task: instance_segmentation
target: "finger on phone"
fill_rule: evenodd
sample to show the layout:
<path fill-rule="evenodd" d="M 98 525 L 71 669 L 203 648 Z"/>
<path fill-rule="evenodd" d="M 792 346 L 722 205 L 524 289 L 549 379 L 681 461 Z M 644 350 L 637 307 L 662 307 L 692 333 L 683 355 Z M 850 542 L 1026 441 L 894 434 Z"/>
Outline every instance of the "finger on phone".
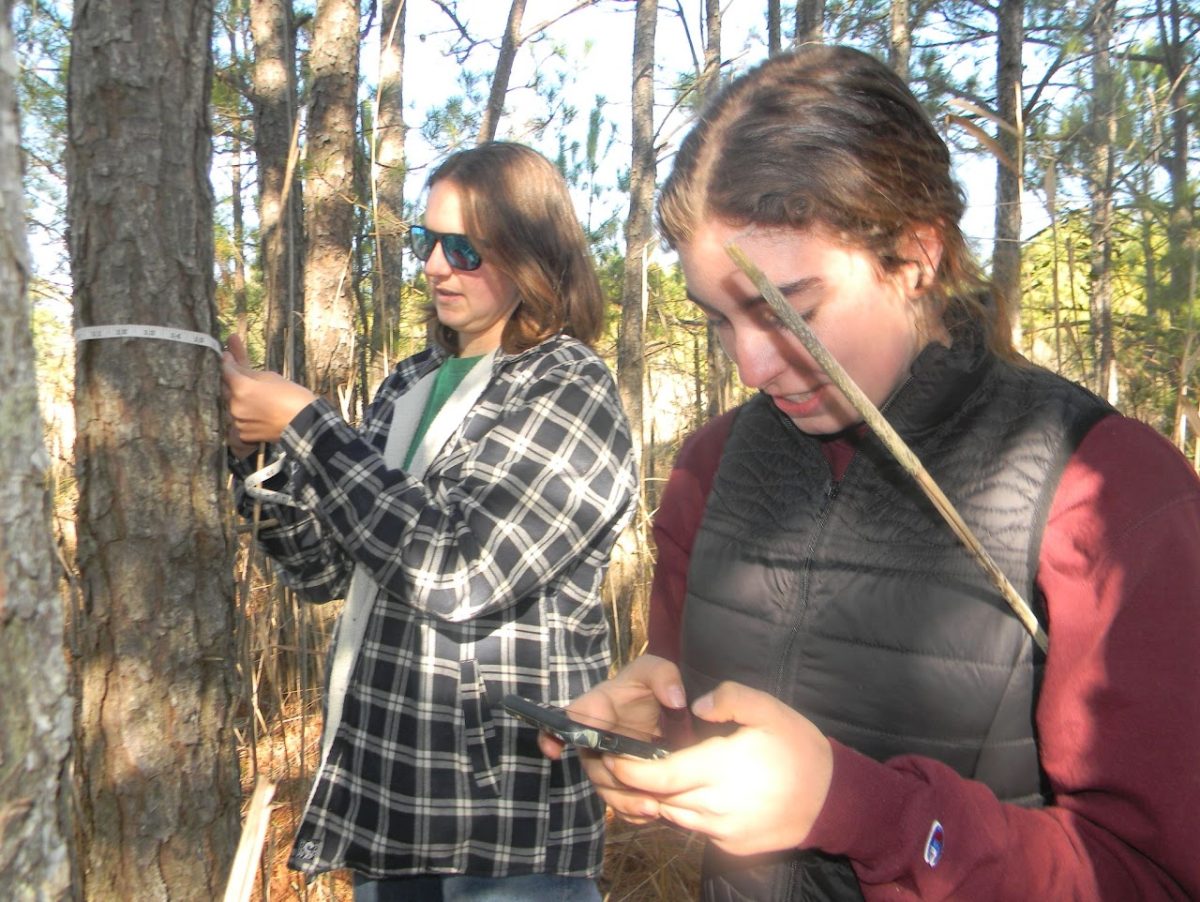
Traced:
<path fill-rule="evenodd" d="M 566 744 L 559 738 L 545 731 L 540 731 L 538 735 L 538 742 L 539 748 L 546 757 L 552 760 L 559 760 L 562 756 Z"/>

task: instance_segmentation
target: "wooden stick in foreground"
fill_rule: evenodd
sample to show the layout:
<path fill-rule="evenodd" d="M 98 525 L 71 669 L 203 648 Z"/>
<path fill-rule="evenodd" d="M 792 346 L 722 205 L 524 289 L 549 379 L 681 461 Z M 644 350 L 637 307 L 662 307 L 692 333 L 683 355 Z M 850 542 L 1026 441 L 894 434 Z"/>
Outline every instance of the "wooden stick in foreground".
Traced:
<path fill-rule="evenodd" d="M 1031 607 L 1013 586 L 911 449 L 819 340 L 801 316 L 791 306 L 779 291 L 737 245 L 731 243 L 726 246 L 727 253 L 735 263 L 752 281 L 777 316 L 800 341 L 898 462 L 916 482 L 979 564 L 1040 648 L 1046 651 L 1048 640 Z"/>
<path fill-rule="evenodd" d="M 275 791 L 275 784 L 259 775 L 247 814 L 224 896 L 224 902 L 249 902 L 255 883 L 255 875 L 270 818 L 270 803 Z"/>

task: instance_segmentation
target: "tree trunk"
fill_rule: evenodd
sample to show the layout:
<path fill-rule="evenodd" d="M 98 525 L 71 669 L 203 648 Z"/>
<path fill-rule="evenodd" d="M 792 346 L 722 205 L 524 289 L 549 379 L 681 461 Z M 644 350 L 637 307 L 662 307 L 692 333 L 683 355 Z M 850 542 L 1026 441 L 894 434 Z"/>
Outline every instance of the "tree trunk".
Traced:
<path fill-rule="evenodd" d="M 238 766 L 232 720 L 234 681 L 232 560 L 219 397 L 219 357 L 205 346 L 139 337 L 80 342 L 75 383 L 79 562 L 82 595 L 77 663 L 81 695 L 78 721 L 81 837 L 86 897 L 109 900 L 212 900 L 222 893 L 239 832 Z M 213 199 L 209 181 L 212 0 L 112 0 L 76 4 L 69 78 L 67 168 L 73 298 L 77 327 L 131 324 L 214 334 Z"/>
<path fill-rule="evenodd" d="M 888 55 L 890 68 L 904 81 L 908 81 L 910 73 L 910 63 L 912 43 L 911 36 L 910 10 L 908 0 L 891 0 L 889 17 L 890 23 Z"/>
<path fill-rule="evenodd" d="M 1114 160 L 1116 132 L 1115 80 L 1111 65 L 1111 50 L 1116 0 L 1101 0 L 1095 5 L 1092 26 L 1092 77 L 1090 162 L 1091 234 L 1090 275 L 1091 321 L 1095 368 L 1094 389 L 1111 403 L 1117 402 L 1116 370 L 1114 356 L 1112 305 L 1113 222 L 1115 203 Z"/>
<path fill-rule="evenodd" d="M 719 0 L 705 0 L 705 42 L 704 67 L 701 76 L 700 93 L 705 102 L 720 88 L 720 68 L 722 60 L 721 47 L 721 30 L 722 20 Z"/>
<path fill-rule="evenodd" d="M 997 80 L 997 111 L 1000 121 L 997 131 L 997 143 L 1005 156 L 996 162 L 996 207 L 992 264 L 992 276 L 995 295 L 1007 317 L 1019 348 L 1020 301 L 1022 160 L 1023 117 L 1022 112 L 1022 80 L 1023 0 L 1001 0 L 998 9 Z"/>
<path fill-rule="evenodd" d="M 311 389 L 338 406 L 354 379 L 354 337 L 355 307 L 353 290 L 354 210 L 354 163 L 356 148 L 359 13 L 357 0 L 318 0 L 310 60 L 312 79 L 307 132 L 305 300 L 304 304 L 307 381 Z"/>
<path fill-rule="evenodd" d="M 653 114 L 654 77 L 654 47 L 657 16 L 657 0 L 637 0 L 632 75 L 632 154 L 630 176 L 630 210 L 625 226 L 626 249 L 618 345 L 617 371 L 620 394 L 630 422 L 635 447 L 640 459 L 643 437 L 643 414 L 645 286 L 645 254 L 651 240 L 652 224 L 652 206 L 656 175 Z"/>
<path fill-rule="evenodd" d="M 796 47 L 808 43 L 823 43 L 825 10 L 825 0 L 798 0 L 796 7 L 796 22 L 795 43 Z"/>
<path fill-rule="evenodd" d="M 731 393 L 732 371 L 729 359 L 721 349 L 718 337 L 711 325 L 706 325 L 705 336 L 707 383 L 707 398 L 706 413 L 708 418 L 716 417 L 728 408 Z M 705 0 L 706 28 L 705 66 L 700 78 L 701 107 L 720 89 L 719 73 L 722 60 L 721 49 L 721 14 L 719 0 Z M 776 16 L 776 27 L 778 28 L 778 3 L 768 14 Z M 777 47 L 773 53 L 779 52 Z"/>
<path fill-rule="evenodd" d="M 781 0 L 768 0 L 767 11 L 768 55 L 773 56 L 779 54 L 782 48 L 782 31 Z"/>
<path fill-rule="evenodd" d="M 1163 45 L 1165 78 L 1171 87 L 1165 106 L 1169 113 L 1169 150 L 1166 156 L 1171 198 L 1171 206 L 1167 224 L 1167 247 L 1166 256 L 1168 275 L 1167 303 L 1173 311 L 1181 310 L 1195 300 L 1195 224 L 1194 220 L 1195 188 L 1191 175 L 1190 119 L 1194 112 L 1194 105 L 1189 99 L 1194 78 L 1194 62 L 1189 62 L 1179 4 L 1169 2 L 1160 14 L 1159 31 Z"/>
<path fill-rule="evenodd" d="M 400 293 L 405 231 L 404 197 L 406 128 L 403 117 L 403 71 L 406 1 L 402 0 L 384 0 L 381 10 L 380 53 L 380 73 L 375 118 L 375 212 L 376 274 L 374 286 L 371 349 L 377 367 L 376 376 L 382 376 L 390 364 L 386 354 L 388 337 L 400 314 Z"/>
<path fill-rule="evenodd" d="M 506 27 L 494 72 L 489 97 L 480 126 L 477 141 L 483 143 L 494 140 L 503 110 L 515 56 L 521 42 L 520 31 L 526 0 L 512 0 Z"/>
<path fill-rule="evenodd" d="M 242 194 L 244 187 L 242 153 L 242 135 L 234 134 L 231 141 L 232 160 L 231 158 L 232 238 L 234 249 L 234 270 L 233 274 L 234 304 L 234 327 L 240 335 L 245 336 L 248 331 L 248 302 L 245 257 L 245 227 Z"/>
<path fill-rule="evenodd" d="M 299 381 L 305 380 L 303 314 L 303 243 L 302 189 L 288 158 L 292 155 L 297 119 L 297 95 L 292 0 L 250 0 L 250 23 L 254 46 L 252 103 L 254 108 L 255 146 L 259 177 L 259 211 L 261 238 L 261 265 L 266 307 L 266 366 Z"/>
<path fill-rule="evenodd" d="M 12 76 L 17 70 L 10 24 L 14 0 L 0 0 L 0 337 L 0 472 L 0 682 L 5 694 L 0 707 L 0 899 L 68 899 L 73 888 L 73 830 L 70 815 L 71 694 L 63 648 L 64 617 L 55 582 L 47 489 L 48 458 L 44 449 L 26 291 L 30 270 L 24 229 L 16 89 Z"/>

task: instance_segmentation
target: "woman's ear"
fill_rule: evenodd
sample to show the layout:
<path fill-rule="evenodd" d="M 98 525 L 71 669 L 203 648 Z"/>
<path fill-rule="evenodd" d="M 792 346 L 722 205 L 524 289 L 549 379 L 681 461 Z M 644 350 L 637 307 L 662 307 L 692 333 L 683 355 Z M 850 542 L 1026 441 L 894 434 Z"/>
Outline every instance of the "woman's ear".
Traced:
<path fill-rule="evenodd" d="M 913 227 L 905 238 L 901 239 L 898 248 L 901 258 L 908 262 L 904 267 L 904 283 L 911 296 L 915 297 L 925 293 L 933 283 L 936 278 L 943 251 L 943 245 L 940 232 L 934 226 L 922 224 Z"/>

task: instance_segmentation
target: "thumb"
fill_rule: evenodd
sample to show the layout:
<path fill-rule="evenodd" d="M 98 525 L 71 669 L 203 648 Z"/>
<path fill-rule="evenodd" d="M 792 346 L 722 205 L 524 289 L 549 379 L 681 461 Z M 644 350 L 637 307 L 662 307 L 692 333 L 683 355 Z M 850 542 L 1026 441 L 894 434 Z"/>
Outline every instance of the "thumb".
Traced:
<path fill-rule="evenodd" d="M 783 704 L 771 695 L 732 681 L 722 683 L 713 691 L 697 699 L 692 708 L 694 714 L 704 720 L 714 723 L 731 722 L 747 726 L 768 724 L 778 717 Z"/>
<path fill-rule="evenodd" d="M 241 336 L 236 333 L 231 333 L 228 338 L 227 347 L 234 360 L 239 366 L 248 367 L 250 363 L 245 343 Z"/>

